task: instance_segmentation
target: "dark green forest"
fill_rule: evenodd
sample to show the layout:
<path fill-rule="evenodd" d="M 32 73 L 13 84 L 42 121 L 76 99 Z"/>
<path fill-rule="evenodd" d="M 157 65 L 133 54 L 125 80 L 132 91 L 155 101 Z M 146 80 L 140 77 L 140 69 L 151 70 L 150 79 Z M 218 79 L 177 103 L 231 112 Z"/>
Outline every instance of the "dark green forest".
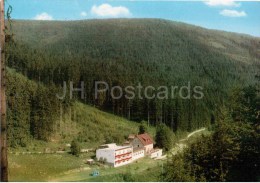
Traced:
<path fill-rule="evenodd" d="M 166 169 L 162 176 L 164 177 L 164 181 L 204 181 L 211 182 L 222 181 L 233 181 L 237 182 L 244 181 L 260 181 L 260 101 L 259 90 L 255 87 L 250 86 L 245 88 L 235 88 L 229 98 L 230 102 L 229 105 L 223 106 L 219 111 L 217 116 L 216 123 L 213 127 L 213 134 L 209 136 L 204 136 L 195 142 L 191 143 L 187 149 L 181 154 L 172 157 L 167 163 Z"/>
<path fill-rule="evenodd" d="M 186 24 L 158 19 L 111 19 L 109 20 L 65 21 L 13 21 L 11 30 L 14 34 L 12 42 L 7 44 L 8 85 L 7 98 L 8 96 L 9 140 L 14 147 L 25 145 L 26 139 L 31 137 L 41 140 L 49 140 L 49 136 L 53 132 L 54 120 L 59 117 L 60 105 L 64 107 L 65 111 L 77 100 L 88 105 L 94 106 L 100 109 L 138 122 L 145 120 L 151 125 L 165 124 L 174 131 L 191 131 L 200 127 L 215 125 L 219 109 L 230 102 L 229 97 L 232 90 L 237 87 L 256 86 L 260 75 L 260 39 L 246 35 L 210 30 Z M 98 99 L 94 99 L 94 89 L 95 81 L 106 81 L 110 87 L 118 85 L 122 87 L 129 86 L 136 86 L 140 82 L 144 86 L 180 86 L 187 85 L 189 81 L 192 86 L 202 86 L 205 97 L 201 100 L 184 100 L 178 97 L 172 99 L 158 100 L 138 99 L 128 100 L 124 98 L 116 100 L 106 93 L 100 94 Z M 56 98 L 56 93 L 62 93 L 62 87 L 64 80 L 68 84 L 71 80 L 78 88 L 82 80 L 85 84 L 85 97 L 69 100 L 68 96 L 62 102 Z"/>

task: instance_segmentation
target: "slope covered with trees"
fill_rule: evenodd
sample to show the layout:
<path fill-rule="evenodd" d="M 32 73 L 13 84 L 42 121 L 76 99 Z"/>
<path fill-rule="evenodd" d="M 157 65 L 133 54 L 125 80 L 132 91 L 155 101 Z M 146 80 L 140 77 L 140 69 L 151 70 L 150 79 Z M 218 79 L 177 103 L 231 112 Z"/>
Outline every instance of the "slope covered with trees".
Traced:
<path fill-rule="evenodd" d="M 59 113 L 59 107 L 55 93 L 61 93 L 61 87 L 64 81 L 73 81 L 74 86 L 79 86 L 82 80 L 85 84 L 85 95 L 84 99 L 77 98 L 82 102 L 134 121 L 140 121 L 144 120 L 154 125 L 164 123 L 175 131 L 179 130 L 190 131 L 199 127 L 215 123 L 217 108 L 228 102 L 227 98 L 230 90 L 236 86 L 254 85 L 259 77 L 260 65 L 260 39 L 245 35 L 209 30 L 181 23 L 157 19 L 112 19 L 106 20 L 71 21 L 62 22 L 56 21 L 13 21 L 12 30 L 14 34 L 14 44 L 8 44 L 8 66 L 14 70 L 11 74 L 15 76 L 16 71 L 38 84 L 28 84 L 25 89 L 23 82 L 17 82 L 10 78 L 9 82 L 17 89 L 11 91 L 18 91 L 20 86 L 34 97 L 28 99 L 30 105 L 17 99 L 15 104 L 20 106 L 19 110 L 10 110 L 11 118 L 15 113 L 16 118 L 9 121 L 15 126 L 23 118 L 25 129 L 30 126 L 33 136 L 38 139 L 46 139 L 53 130 L 52 124 L 45 126 L 45 121 L 53 123 L 52 114 Z M 98 99 L 94 99 L 94 91 L 95 81 L 106 81 L 110 87 L 118 85 L 123 88 L 127 86 L 137 86 L 140 82 L 144 87 L 150 85 L 156 88 L 160 86 L 187 86 L 190 81 L 191 86 L 202 86 L 205 97 L 200 100 L 193 99 L 189 100 L 183 100 L 177 95 L 172 99 L 159 100 L 155 99 L 134 99 L 130 100 L 123 98 L 115 100 L 106 92 L 99 95 Z M 13 93 L 9 92 L 9 108 L 13 106 L 12 99 Z M 75 102 L 65 99 L 64 106 L 70 106 Z M 46 128 L 46 133 L 42 133 L 38 130 Z M 29 112 L 30 106 L 34 112 Z"/>
<path fill-rule="evenodd" d="M 164 176 L 165 181 L 216 181 L 259 181 L 260 173 L 260 149 L 259 145 L 260 141 L 260 97 L 257 88 L 253 87 L 248 87 L 243 89 L 237 89 L 233 91 L 230 100 L 230 105 L 221 109 L 218 116 L 216 125 L 214 125 L 214 133 L 210 136 L 200 138 L 197 142 L 190 144 L 190 146 L 184 153 L 172 157 L 168 162 Z"/>
<path fill-rule="evenodd" d="M 57 149 L 74 140 L 85 145 L 82 147 L 94 148 L 103 143 L 109 143 L 114 142 L 119 143 L 123 143 L 130 133 L 137 134 L 140 124 L 99 110 L 95 108 L 76 101 L 61 101 L 54 95 L 59 92 L 55 86 L 46 86 L 31 80 L 20 74 L 15 72 L 13 69 L 7 69 L 7 92 L 8 106 L 7 110 L 8 124 L 8 143 L 11 148 L 23 147 L 34 150 L 34 144 L 41 149 L 47 145 L 42 147 L 38 140 L 50 141 L 55 143 L 54 149 Z M 154 136 L 155 132 L 155 128 L 151 127 L 146 127 L 146 132 Z"/>

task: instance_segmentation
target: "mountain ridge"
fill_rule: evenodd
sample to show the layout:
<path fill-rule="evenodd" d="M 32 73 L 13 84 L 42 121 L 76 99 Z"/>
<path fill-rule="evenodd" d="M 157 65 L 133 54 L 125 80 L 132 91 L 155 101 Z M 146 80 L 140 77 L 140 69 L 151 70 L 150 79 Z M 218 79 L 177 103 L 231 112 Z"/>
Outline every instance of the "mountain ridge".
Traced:
<path fill-rule="evenodd" d="M 170 19 L 156 18 L 114 18 L 98 19 L 92 18 L 94 19 L 90 19 L 72 20 L 40 20 L 22 19 L 12 19 L 13 22 L 45 22 L 52 23 L 71 22 L 78 22 L 95 21 L 110 21 L 117 20 L 115 21 L 126 20 L 152 20 L 157 21 L 155 20 L 162 21 L 167 21 L 173 23 L 181 24 L 185 26 L 190 26 L 206 30 L 211 31 L 222 33 L 232 34 L 236 34 L 239 36 L 244 36 L 250 38 L 250 37 L 253 38 L 260 39 L 260 36 L 250 34 L 246 33 L 230 31 L 220 29 L 210 28 L 199 25 L 193 24 L 188 22 L 184 22 Z"/>

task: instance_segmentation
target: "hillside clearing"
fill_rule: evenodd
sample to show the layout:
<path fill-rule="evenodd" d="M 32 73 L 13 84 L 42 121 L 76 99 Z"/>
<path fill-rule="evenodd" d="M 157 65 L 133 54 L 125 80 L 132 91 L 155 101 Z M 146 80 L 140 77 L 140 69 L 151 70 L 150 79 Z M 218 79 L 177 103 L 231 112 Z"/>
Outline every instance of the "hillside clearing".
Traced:
<path fill-rule="evenodd" d="M 163 165 L 165 161 L 166 156 L 156 160 L 151 159 L 147 157 L 138 160 L 128 165 L 116 168 L 111 168 L 107 166 L 87 165 L 86 160 L 93 157 L 95 155 L 93 151 L 88 153 L 84 153 L 78 158 L 66 153 L 64 154 L 9 154 L 10 170 L 10 180 L 13 181 L 82 181 L 95 181 L 93 182 L 104 181 L 112 182 L 119 181 L 125 181 L 123 177 L 134 175 L 133 177 L 135 181 L 160 181 L 160 174 L 163 169 Z M 206 128 L 202 128 L 191 133 L 189 133 L 185 139 L 189 137 L 193 139 L 200 136 L 201 134 L 205 134 L 209 133 Z M 183 139 L 177 142 L 175 146 L 171 152 L 172 154 L 181 152 L 182 148 L 186 146 Z M 96 177 L 92 177 L 90 174 L 95 170 L 98 170 L 100 172 L 100 176 Z"/>

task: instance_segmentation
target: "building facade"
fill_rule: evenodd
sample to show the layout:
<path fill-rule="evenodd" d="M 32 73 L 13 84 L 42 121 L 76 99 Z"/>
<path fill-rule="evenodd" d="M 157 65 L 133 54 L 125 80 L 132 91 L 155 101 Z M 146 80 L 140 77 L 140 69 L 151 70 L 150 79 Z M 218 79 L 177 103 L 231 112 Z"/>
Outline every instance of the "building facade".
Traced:
<path fill-rule="evenodd" d="M 106 163 L 114 167 L 117 167 L 125 165 L 131 163 L 136 160 L 137 160 L 146 156 L 153 158 L 157 158 L 161 156 L 162 156 L 162 149 L 153 149 L 154 142 L 152 138 L 146 133 L 142 134 L 136 135 L 129 135 L 128 139 L 124 144 L 123 146 L 119 146 L 114 143 L 112 144 L 107 144 L 101 145 L 98 150 L 97 148 L 96 154 L 97 161 L 101 161 Z"/>
<path fill-rule="evenodd" d="M 132 146 L 118 146 L 115 144 L 107 144 L 100 146 L 100 147 L 96 152 L 96 157 L 98 161 L 103 161 L 110 165 L 114 167 L 118 167 L 132 162 L 133 149 Z"/>
<path fill-rule="evenodd" d="M 149 154 L 152 149 L 153 151 L 153 146 L 154 142 L 150 136 L 146 133 L 142 134 L 140 134 L 135 136 L 135 137 L 132 141 L 131 143 L 134 149 L 137 148 L 144 148 L 146 154 Z"/>
<path fill-rule="evenodd" d="M 162 155 L 162 149 L 153 149 L 150 153 L 150 158 L 156 159 L 154 158 L 160 158 Z"/>
<path fill-rule="evenodd" d="M 134 161 L 138 159 L 143 158 L 145 155 L 145 149 L 143 148 L 135 148 L 134 150 L 133 148 L 133 153 L 132 160 Z"/>

